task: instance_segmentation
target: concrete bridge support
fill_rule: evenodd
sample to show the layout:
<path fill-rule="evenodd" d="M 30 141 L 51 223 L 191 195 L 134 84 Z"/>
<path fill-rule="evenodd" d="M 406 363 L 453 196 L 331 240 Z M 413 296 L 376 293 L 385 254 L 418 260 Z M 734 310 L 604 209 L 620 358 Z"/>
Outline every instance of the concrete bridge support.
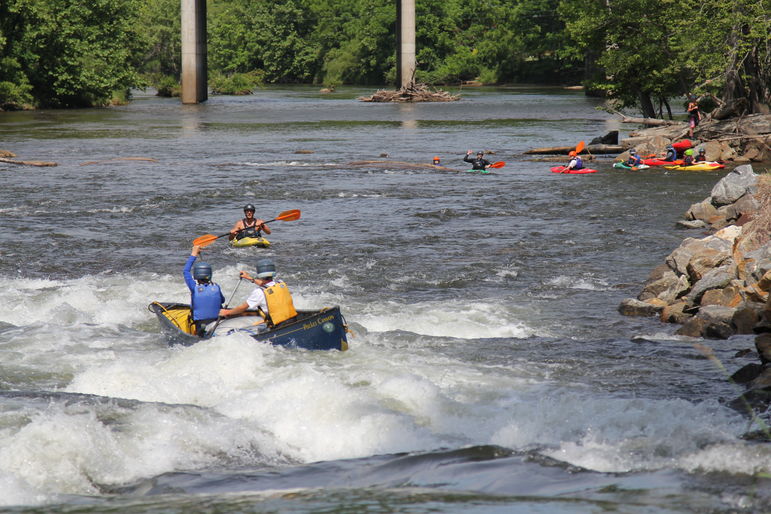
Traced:
<path fill-rule="evenodd" d="M 396 0 L 397 6 L 397 86 L 401 88 L 407 88 L 413 86 L 416 67 L 416 52 L 415 33 L 416 29 L 415 0 Z"/>
<path fill-rule="evenodd" d="M 181 67 L 181 99 L 183 104 L 193 104 L 206 101 L 208 97 L 207 58 L 206 0 L 181 0 L 181 50 L 182 54 Z"/>

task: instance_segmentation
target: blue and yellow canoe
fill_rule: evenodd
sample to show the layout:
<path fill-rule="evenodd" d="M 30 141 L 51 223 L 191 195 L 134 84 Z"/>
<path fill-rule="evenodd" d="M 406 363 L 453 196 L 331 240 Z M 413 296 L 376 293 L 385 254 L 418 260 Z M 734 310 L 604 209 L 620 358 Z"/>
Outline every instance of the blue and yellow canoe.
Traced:
<path fill-rule="evenodd" d="M 182 345 L 189 346 L 217 335 L 229 335 L 233 333 L 240 333 L 251 336 L 255 341 L 291 348 L 301 348 L 311 350 L 335 350 L 344 351 L 348 349 L 347 333 L 348 328 L 338 306 L 323 308 L 319 310 L 298 310 L 298 315 L 271 328 L 266 327 L 256 312 L 247 311 L 245 315 L 221 321 L 213 333 L 202 336 L 195 335 L 195 329 L 192 322 L 190 305 L 181 303 L 153 302 L 147 308 L 155 313 L 160 322 L 162 332 L 167 336 L 169 345 Z"/>

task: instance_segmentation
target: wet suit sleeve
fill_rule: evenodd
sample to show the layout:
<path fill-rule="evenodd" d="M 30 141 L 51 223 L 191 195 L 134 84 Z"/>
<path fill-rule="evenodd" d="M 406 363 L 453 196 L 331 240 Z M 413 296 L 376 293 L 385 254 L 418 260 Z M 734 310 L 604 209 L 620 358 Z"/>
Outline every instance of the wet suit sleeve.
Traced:
<path fill-rule="evenodd" d="M 188 258 L 183 270 L 183 275 L 186 285 L 192 293 L 196 284 L 192 276 L 191 271 L 193 264 L 197 258 L 191 255 Z M 224 297 L 223 300 L 224 303 Z"/>
<path fill-rule="evenodd" d="M 470 154 L 466 154 L 463 159 L 466 162 L 473 163 L 474 161 Z"/>

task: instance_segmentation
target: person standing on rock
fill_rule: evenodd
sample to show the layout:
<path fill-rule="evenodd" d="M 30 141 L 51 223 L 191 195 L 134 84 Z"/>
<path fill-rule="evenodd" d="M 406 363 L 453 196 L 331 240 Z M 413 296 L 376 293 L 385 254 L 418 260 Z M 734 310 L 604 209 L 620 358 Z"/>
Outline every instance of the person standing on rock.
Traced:
<path fill-rule="evenodd" d="M 484 152 L 480 151 L 476 153 L 476 158 L 472 158 L 472 150 L 468 150 L 463 160 L 466 162 L 472 163 L 472 170 L 486 170 L 492 163 L 487 160 L 483 158 Z"/>
<path fill-rule="evenodd" d="M 689 128 L 689 134 L 692 139 L 693 137 L 694 128 L 697 126 L 701 119 L 701 115 L 698 103 L 695 97 L 691 95 L 689 98 L 689 102 L 687 108 Z"/>

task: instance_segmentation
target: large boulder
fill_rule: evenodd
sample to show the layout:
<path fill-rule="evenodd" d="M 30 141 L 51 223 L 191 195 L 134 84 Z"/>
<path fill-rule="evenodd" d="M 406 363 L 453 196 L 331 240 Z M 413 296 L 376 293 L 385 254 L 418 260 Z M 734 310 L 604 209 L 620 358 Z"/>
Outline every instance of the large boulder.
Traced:
<path fill-rule="evenodd" d="M 657 316 L 664 308 L 663 302 L 650 303 L 645 301 L 641 301 L 633 298 L 627 298 L 621 302 L 618 309 L 620 314 L 627 316 Z"/>
<path fill-rule="evenodd" d="M 705 292 L 712 289 L 722 289 L 729 285 L 736 276 L 734 267 L 730 265 L 726 265 L 709 271 L 697 282 L 693 285 L 685 300 L 693 304 L 699 304 Z"/>
<path fill-rule="evenodd" d="M 710 196 L 713 204 L 717 206 L 727 205 L 733 203 L 746 194 L 754 192 L 757 184 L 758 178 L 750 165 L 743 165 L 737 167 L 721 179 L 713 188 Z"/>
<path fill-rule="evenodd" d="M 713 235 L 702 239 L 690 238 L 686 238 L 679 247 L 672 252 L 666 259 L 666 264 L 675 272 L 681 275 L 688 275 L 688 266 L 692 259 L 697 256 L 702 256 L 706 258 L 708 254 L 712 256 L 712 260 L 718 264 L 720 264 L 731 256 L 732 244 L 728 241 L 722 238 Z"/>

